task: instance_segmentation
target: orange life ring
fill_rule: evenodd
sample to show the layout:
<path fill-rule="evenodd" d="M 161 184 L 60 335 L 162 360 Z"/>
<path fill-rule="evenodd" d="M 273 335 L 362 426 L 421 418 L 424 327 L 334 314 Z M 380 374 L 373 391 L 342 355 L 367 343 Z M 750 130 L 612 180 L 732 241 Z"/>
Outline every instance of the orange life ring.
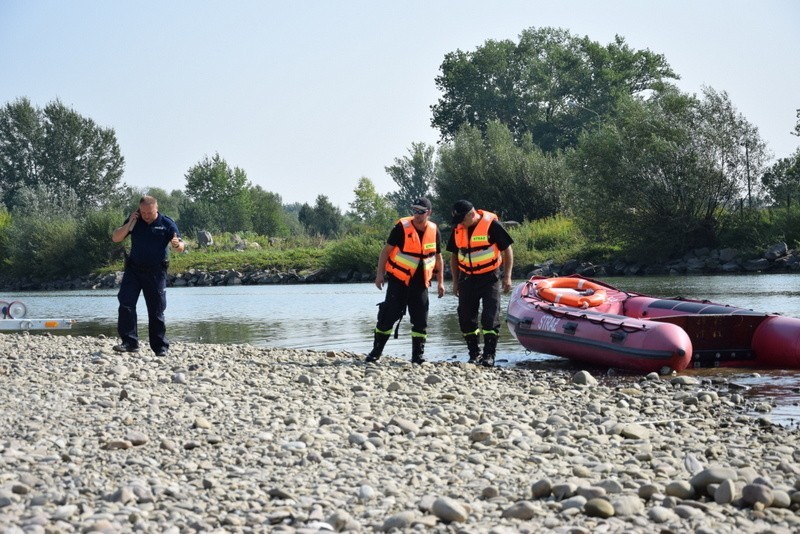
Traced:
<path fill-rule="evenodd" d="M 542 280 L 536 283 L 536 288 L 539 296 L 544 299 L 555 304 L 562 304 L 573 307 L 582 308 L 594 307 L 603 304 L 606 298 L 606 290 L 602 287 L 590 281 L 580 278 L 574 278 L 562 277 Z M 576 292 L 569 292 L 555 291 L 558 289 L 572 289 Z"/>

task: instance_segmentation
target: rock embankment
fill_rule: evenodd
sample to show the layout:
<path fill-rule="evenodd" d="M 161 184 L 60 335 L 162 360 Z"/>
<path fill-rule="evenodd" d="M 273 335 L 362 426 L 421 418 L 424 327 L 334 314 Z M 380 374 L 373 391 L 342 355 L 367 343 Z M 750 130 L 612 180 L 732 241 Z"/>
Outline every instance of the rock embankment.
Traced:
<path fill-rule="evenodd" d="M 792 273 L 800 271 L 800 250 L 790 248 L 783 242 L 771 246 L 760 255 L 755 257 L 743 255 L 740 251 L 732 248 L 717 249 L 701 248 L 690 251 L 682 257 L 663 263 L 646 264 L 620 261 L 605 263 L 582 262 L 574 259 L 561 264 L 550 261 L 534 266 L 533 270 L 526 273 L 526 277 L 537 275 L 548 276 L 578 274 L 589 277 L 647 275 L 696 275 L 754 273 Z"/>
<path fill-rule="evenodd" d="M 585 373 L 480 368 L 464 364 L 411 364 L 390 358 L 368 367 L 357 354 L 175 343 L 166 359 L 147 353 L 119 355 L 112 352 L 112 340 L 81 337 L 13 334 L 0 336 L 0 474 L 0 532 L 237 532 L 398 531 L 423 528 L 435 532 L 796 532 L 800 527 L 800 452 L 797 432 L 742 413 L 748 401 L 735 389 L 686 377 L 647 377 L 615 385 Z"/>

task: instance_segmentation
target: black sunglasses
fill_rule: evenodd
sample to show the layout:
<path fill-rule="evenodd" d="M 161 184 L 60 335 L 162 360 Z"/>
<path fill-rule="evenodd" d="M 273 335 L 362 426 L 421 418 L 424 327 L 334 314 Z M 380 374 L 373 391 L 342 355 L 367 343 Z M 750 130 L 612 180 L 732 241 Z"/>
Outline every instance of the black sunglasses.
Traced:
<path fill-rule="evenodd" d="M 412 208 L 411 211 L 414 214 L 421 215 L 426 213 L 429 211 L 426 209 L 422 209 Z"/>

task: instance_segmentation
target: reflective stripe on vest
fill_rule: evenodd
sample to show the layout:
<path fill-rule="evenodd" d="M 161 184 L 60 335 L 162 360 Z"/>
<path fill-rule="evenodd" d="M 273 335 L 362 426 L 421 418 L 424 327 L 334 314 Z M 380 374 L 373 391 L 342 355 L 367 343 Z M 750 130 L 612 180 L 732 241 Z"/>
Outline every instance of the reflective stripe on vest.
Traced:
<path fill-rule="evenodd" d="M 430 285 L 435 265 L 437 225 L 428 221 L 421 241 L 418 231 L 413 225 L 413 217 L 404 217 L 397 222 L 403 226 L 404 240 L 402 248 L 395 246 L 390 253 L 386 265 L 386 271 L 408 286 L 422 260 L 424 280 L 426 287 Z"/>
<path fill-rule="evenodd" d="M 467 242 L 468 230 L 461 223 L 455 227 L 455 244 L 458 249 L 457 259 L 459 269 L 467 274 L 480 274 L 493 271 L 501 265 L 502 259 L 500 251 L 496 244 L 489 244 L 488 234 L 491 223 L 498 219 L 496 215 L 487 211 L 475 210 L 481 216 Z"/>

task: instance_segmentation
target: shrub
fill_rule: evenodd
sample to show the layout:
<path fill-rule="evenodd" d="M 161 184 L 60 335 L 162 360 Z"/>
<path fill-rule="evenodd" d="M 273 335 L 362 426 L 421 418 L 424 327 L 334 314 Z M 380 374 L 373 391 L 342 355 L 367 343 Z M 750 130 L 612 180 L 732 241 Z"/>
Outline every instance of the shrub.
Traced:
<path fill-rule="evenodd" d="M 385 243 L 384 239 L 376 233 L 371 233 L 339 239 L 333 242 L 325 249 L 324 260 L 326 269 L 333 271 L 341 271 L 354 270 L 364 273 L 375 273 L 378 256 Z"/>
<path fill-rule="evenodd" d="M 124 244 L 114 243 L 111 238 L 113 230 L 119 226 L 121 222 L 116 210 L 104 210 L 103 211 L 89 212 L 79 221 L 76 236 L 77 250 L 81 251 L 76 260 L 76 266 L 79 274 L 84 274 L 109 264 L 115 255 L 115 251 L 120 251 Z"/>
<path fill-rule="evenodd" d="M 11 228 L 9 250 L 10 269 L 13 274 L 20 277 L 28 277 L 38 280 L 47 280 L 86 273 L 82 268 L 82 255 L 76 239 L 78 223 L 74 218 L 62 216 L 45 217 L 24 217 L 16 218 Z"/>
<path fill-rule="evenodd" d="M 10 251 L 9 247 L 11 239 L 12 215 L 4 208 L 0 206 L 0 270 L 8 265 Z"/>

